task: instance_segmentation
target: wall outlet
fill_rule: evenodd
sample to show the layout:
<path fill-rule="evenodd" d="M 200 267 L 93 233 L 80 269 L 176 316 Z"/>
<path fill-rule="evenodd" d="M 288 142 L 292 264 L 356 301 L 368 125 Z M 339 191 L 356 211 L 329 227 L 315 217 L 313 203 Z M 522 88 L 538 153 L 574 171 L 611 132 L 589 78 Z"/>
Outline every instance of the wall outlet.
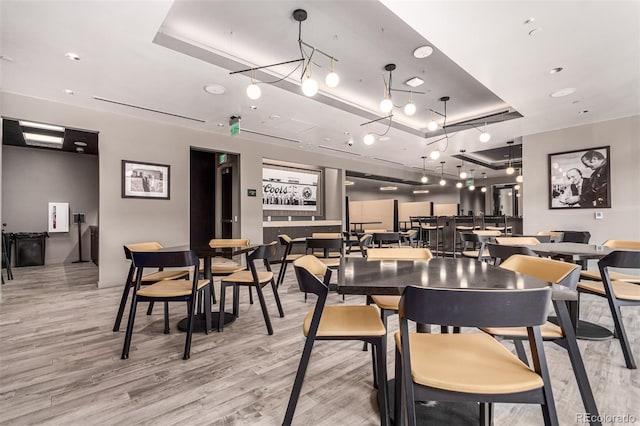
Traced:
<path fill-rule="evenodd" d="M 291 221 L 292 219 L 292 217 L 290 216 L 288 216 L 288 221 Z"/>
<path fill-rule="evenodd" d="M 603 212 L 599 211 L 598 213 L 598 211 L 594 213 L 594 217 L 596 220 L 603 219 Z"/>

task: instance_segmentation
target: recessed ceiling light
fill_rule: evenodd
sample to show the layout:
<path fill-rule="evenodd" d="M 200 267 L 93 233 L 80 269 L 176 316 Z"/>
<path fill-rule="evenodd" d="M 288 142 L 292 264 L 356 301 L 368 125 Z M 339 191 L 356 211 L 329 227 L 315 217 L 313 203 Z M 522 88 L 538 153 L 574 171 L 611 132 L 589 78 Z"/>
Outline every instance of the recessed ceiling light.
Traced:
<path fill-rule="evenodd" d="M 345 180 L 344 183 L 345 186 L 351 186 L 355 184 L 355 182 L 347 180 Z"/>
<path fill-rule="evenodd" d="M 576 100 L 571 103 L 573 104 L 577 104 L 581 102 L 578 100 Z"/>
<path fill-rule="evenodd" d="M 74 144 L 79 147 L 86 147 L 87 145 L 87 143 L 80 141 L 75 141 Z"/>
<path fill-rule="evenodd" d="M 429 192 L 429 190 L 415 190 L 414 189 L 413 194 L 428 194 Z"/>
<path fill-rule="evenodd" d="M 225 93 L 226 89 L 225 87 L 219 84 L 211 84 L 204 86 L 204 89 L 207 93 L 215 95 L 220 95 Z"/>
<path fill-rule="evenodd" d="M 64 92 L 69 95 L 74 95 L 74 91 L 70 89 L 65 89 Z"/>
<path fill-rule="evenodd" d="M 417 48 L 413 51 L 413 56 L 416 58 L 421 59 L 426 58 L 432 54 L 434 49 L 430 46 L 424 45 L 426 46 L 421 46 Z"/>
<path fill-rule="evenodd" d="M 226 125 L 223 123 L 217 123 L 217 126 L 219 127 L 223 127 Z"/>
<path fill-rule="evenodd" d="M 350 132 L 346 131 L 345 130 L 344 135 L 348 136 L 349 134 L 350 136 Z"/>
<path fill-rule="evenodd" d="M 77 147 L 76 150 L 78 153 L 82 153 L 84 152 L 84 148 L 80 147 Z"/>
<path fill-rule="evenodd" d="M 281 118 L 281 116 L 274 114 L 273 114 L 269 116 L 269 119 L 273 120 L 277 120 Z"/>
<path fill-rule="evenodd" d="M 589 112 L 588 110 L 582 110 L 577 113 L 579 114 L 585 114 Z"/>
<path fill-rule="evenodd" d="M 524 22 L 525 25 L 527 25 L 531 24 L 535 21 L 535 17 L 531 17 L 527 19 Z"/>
<path fill-rule="evenodd" d="M 417 87 L 423 84 L 424 82 L 425 81 L 418 77 L 413 77 L 405 82 L 405 84 L 411 87 Z"/>
<path fill-rule="evenodd" d="M 397 187 L 395 186 L 384 186 L 379 188 L 381 189 L 379 190 L 384 191 L 393 191 L 397 190 Z"/>
<path fill-rule="evenodd" d="M 66 54 L 65 52 L 65 57 L 66 57 L 70 60 L 76 61 L 80 60 L 80 56 L 72 52 L 67 52 Z"/>
<path fill-rule="evenodd" d="M 252 110 L 257 110 L 258 108 L 257 106 L 253 105 L 251 105 L 250 108 Z"/>
<path fill-rule="evenodd" d="M 555 74 L 560 72 L 564 69 L 561 67 L 555 67 L 557 68 L 553 68 L 548 72 L 551 74 Z"/>
<path fill-rule="evenodd" d="M 46 130 L 56 131 L 60 132 L 64 132 L 65 128 L 60 126 L 53 125 L 41 123 L 22 120 L 19 120 L 19 125 L 23 127 L 36 128 Z"/>
<path fill-rule="evenodd" d="M 551 98 L 557 98 L 567 96 L 573 94 L 576 90 L 576 88 L 564 88 L 550 94 Z"/>
<path fill-rule="evenodd" d="M 540 27 L 536 28 L 535 28 L 529 31 L 528 35 L 531 36 L 533 36 L 542 30 L 541 29 Z"/>

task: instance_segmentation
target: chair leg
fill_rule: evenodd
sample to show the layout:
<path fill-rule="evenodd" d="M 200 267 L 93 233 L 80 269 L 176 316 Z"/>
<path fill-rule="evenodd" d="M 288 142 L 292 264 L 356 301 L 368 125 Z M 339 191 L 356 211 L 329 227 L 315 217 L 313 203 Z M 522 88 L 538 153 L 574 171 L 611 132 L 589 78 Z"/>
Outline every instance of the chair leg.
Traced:
<path fill-rule="evenodd" d="M 118 332 L 120 327 L 121 322 L 128 297 L 131 286 L 129 283 L 130 280 L 128 279 L 123 292 L 120 303 L 113 329 L 114 332 Z"/>
<path fill-rule="evenodd" d="M 294 385 L 291 393 L 283 423 L 283 426 L 290 426 L 293 418 L 305 376 L 314 342 L 314 338 L 310 337 L 307 337 L 302 354 L 294 382 Z"/>
<path fill-rule="evenodd" d="M 149 305 L 147 311 L 147 315 L 152 315 L 153 308 L 154 306 L 154 302 L 152 301 L 148 303 L 150 304 Z"/>
<path fill-rule="evenodd" d="M 252 287 L 250 285 L 248 288 L 249 294 L 249 298 L 250 304 L 254 304 L 252 291 Z"/>
<path fill-rule="evenodd" d="M 612 315 L 614 321 L 615 331 L 619 340 L 627 368 L 630 369 L 636 369 L 637 367 L 634 359 L 629 341 L 622 320 L 622 316 L 620 306 L 612 300 L 610 295 L 607 295 L 607 299 L 609 303 Z"/>
<path fill-rule="evenodd" d="M 192 335 L 193 330 L 193 326 L 195 311 L 195 299 L 191 297 L 191 299 L 187 301 L 188 311 L 189 312 L 188 319 L 186 336 L 185 341 L 185 347 L 184 352 L 183 359 L 186 360 L 190 358 L 190 351 Z"/>
<path fill-rule="evenodd" d="M 255 286 L 261 307 L 261 308 L 269 336 L 273 334 L 273 331 L 269 316 L 269 315 L 263 293 L 260 285 L 259 284 Z"/>
<path fill-rule="evenodd" d="M 235 317 L 239 317 L 239 308 L 240 290 L 240 286 L 238 285 L 234 285 L 233 288 L 233 305 L 232 312 Z"/>
<path fill-rule="evenodd" d="M 211 313 L 212 315 L 211 296 L 209 293 L 210 289 L 209 286 L 205 286 L 205 288 L 201 291 L 204 293 L 204 297 L 205 301 L 204 305 L 205 313 L 204 311 L 205 325 L 205 334 L 209 334 L 212 329 L 212 320 Z"/>
<path fill-rule="evenodd" d="M 284 313 L 279 296 L 278 290 L 275 282 L 272 278 L 271 282 L 271 286 L 274 293 L 275 298 L 280 318 L 282 318 L 285 316 Z"/>
<path fill-rule="evenodd" d="M 386 372 L 386 346 L 385 344 L 386 336 L 382 336 L 375 346 L 375 349 L 377 361 L 377 374 L 379 386 L 378 389 L 378 402 L 380 415 L 381 425 L 389 425 L 389 416 Z"/>
<path fill-rule="evenodd" d="M 493 426 L 493 404 L 488 402 L 482 402 L 479 404 L 480 414 L 479 422 L 481 426 Z"/>
<path fill-rule="evenodd" d="M 221 290 L 219 304 L 218 327 L 218 332 L 222 332 L 224 327 L 225 314 L 226 284 L 225 282 L 221 282 Z"/>
<path fill-rule="evenodd" d="M 372 296 L 367 295 L 366 298 L 366 305 L 370 305 L 374 302 L 373 301 L 371 297 Z M 363 344 L 363 351 L 367 351 L 368 349 L 368 343 L 365 341 Z M 377 382 L 376 385 L 377 387 Z"/>
<path fill-rule="evenodd" d="M 126 329 L 125 339 L 122 352 L 121 359 L 128 359 L 130 346 L 132 335 L 135 317 L 137 305 L 137 297 L 135 291 L 132 296 L 130 312 L 128 320 L 127 331 Z"/>
<path fill-rule="evenodd" d="M 528 359 L 524 347 L 522 340 L 518 339 L 514 339 L 513 342 L 515 347 L 516 353 L 518 357 L 524 364 L 529 365 Z"/>
<path fill-rule="evenodd" d="M 168 302 L 164 302 L 164 334 L 169 334 L 170 332 L 169 319 L 169 309 Z"/>
<path fill-rule="evenodd" d="M 281 264 L 281 265 L 277 280 L 277 286 L 279 287 L 282 283 L 284 280 L 284 276 L 285 276 L 288 263 L 289 262 L 283 261 Z"/>
<path fill-rule="evenodd" d="M 396 344 L 395 355 L 395 364 L 394 368 L 395 372 L 394 389 L 394 423 L 397 425 L 402 425 L 403 423 L 404 410 L 402 410 L 403 404 L 402 398 L 403 394 L 402 379 L 402 374 L 401 357 L 400 352 Z"/>

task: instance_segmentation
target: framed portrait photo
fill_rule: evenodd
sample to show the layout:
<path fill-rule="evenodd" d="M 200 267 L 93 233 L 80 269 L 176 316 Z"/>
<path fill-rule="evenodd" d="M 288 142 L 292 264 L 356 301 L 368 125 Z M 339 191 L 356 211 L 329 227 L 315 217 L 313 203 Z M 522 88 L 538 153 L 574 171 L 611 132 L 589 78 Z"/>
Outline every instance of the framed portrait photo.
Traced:
<path fill-rule="evenodd" d="M 549 184 L 549 209 L 594 208 L 611 208 L 610 148 L 605 146 L 551 154 L 548 155 Z"/>
<path fill-rule="evenodd" d="M 153 199 L 170 200 L 170 166 L 168 165 L 140 162 L 136 161 L 122 160 L 122 198 L 132 198 Z"/>

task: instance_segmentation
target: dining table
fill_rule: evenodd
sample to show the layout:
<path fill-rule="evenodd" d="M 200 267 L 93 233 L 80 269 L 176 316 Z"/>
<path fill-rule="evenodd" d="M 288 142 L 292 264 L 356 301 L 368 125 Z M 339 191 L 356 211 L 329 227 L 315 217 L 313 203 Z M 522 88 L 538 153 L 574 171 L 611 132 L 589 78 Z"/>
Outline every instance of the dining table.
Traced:
<path fill-rule="evenodd" d="M 158 250 L 163 251 L 192 250 L 199 258 L 203 259 L 204 278 L 210 280 L 213 293 L 212 259 L 217 256 L 227 257 L 227 258 L 249 253 L 260 246 L 258 245 L 231 246 L 219 247 L 214 247 L 204 244 L 186 245 L 169 247 L 165 247 Z M 207 326 L 204 312 L 199 312 L 195 315 L 195 319 L 193 325 L 193 332 L 205 332 L 205 326 L 207 330 L 218 329 L 218 324 L 222 316 L 225 326 L 235 321 L 236 317 L 233 313 L 226 312 L 222 315 L 219 311 L 211 311 L 211 324 Z M 178 330 L 187 331 L 188 318 L 185 317 L 177 323 Z M 203 310 L 199 307 L 199 311 Z"/>
<path fill-rule="evenodd" d="M 582 269 L 586 271 L 588 261 L 600 259 L 612 252 L 611 248 L 602 245 L 598 245 L 566 242 L 560 242 L 556 243 L 545 243 L 534 245 L 527 245 L 531 250 L 540 256 L 553 258 L 571 262 L 581 265 Z M 569 310 L 572 321 L 574 324 L 577 338 L 583 340 L 605 340 L 613 337 L 613 332 L 603 326 L 579 319 L 579 299 L 569 303 Z M 550 321 L 555 322 L 555 318 L 550 318 Z"/>
<path fill-rule="evenodd" d="M 457 288 L 485 290 L 521 289 L 523 290 L 551 286 L 552 290 L 551 298 L 560 325 L 567 337 L 567 349 L 577 372 L 576 379 L 586 412 L 598 416 L 598 411 L 579 350 L 568 308 L 568 303 L 578 301 L 578 291 L 558 284 L 551 284 L 533 277 L 468 258 L 434 258 L 427 260 L 379 260 L 351 257 L 342 258 L 338 274 L 337 292 L 341 294 L 362 295 L 401 295 L 407 285 L 442 288 Z M 478 404 L 430 402 L 416 404 L 416 413 L 420 424 L 478 424 Z M 429 327 L 418 324 L 418 331 L 430 332 Z M 387 388 L 391 393 L 395 388 L 394 383 L 389 383 Z M 390 394 L 389 400 L 392 405 L 394 397 Z M 391 407 L 388 412 L 394 413 Z M 598 425 L 597 421 L 591 425 Z"/>
<path fill-rule="evenodd" d="M 337 292 L 341 294 L 358 295 L 401 295 L 407 285 L 442 288 L 496 290 L 524 290 L 550 286 L 548 282 L 472 259 L 466 258 L 433 258 L 429 260 L 371 260 L 363 258 L 347 257 L 342 259 L 338 274 Z M 552 284 L 552 300 L 559 322 L 567 337 L 570 355 L 581 371 L 578 386 L 587 412 L 594 414 L 598 413 L 595 401 L 588 381 L 568 310 L 567 304 L 578 300 L 578 291 L 558 284 Z M 416 405 L 416 414 L 419 419 L 418 424 L 478 424 L 478 404 L 430 402 L 425 404 L 421 403 Z M 390 382 L 387 388 L 390 392 L 396 387 Z M 393 396 L 389 396 L 390 404 L 394 401 Z M 429 331 L 424 326 L 418 330 Z"/>

